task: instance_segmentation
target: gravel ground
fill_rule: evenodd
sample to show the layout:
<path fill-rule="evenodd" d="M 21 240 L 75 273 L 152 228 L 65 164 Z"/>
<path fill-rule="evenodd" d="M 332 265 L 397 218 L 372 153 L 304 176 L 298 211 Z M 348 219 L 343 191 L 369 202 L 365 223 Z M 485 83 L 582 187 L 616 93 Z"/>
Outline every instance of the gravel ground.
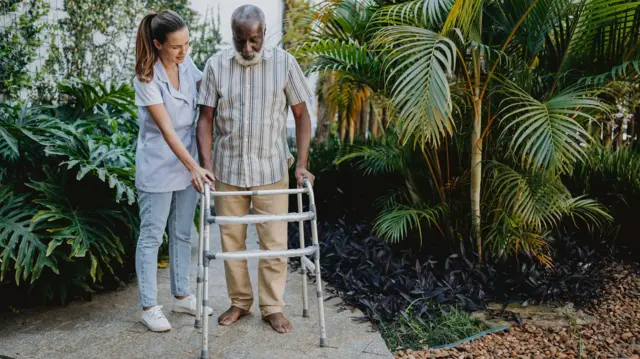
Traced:
<path fill-rule="evenodd" d="M 423 358 L 487 359 L 518 358 L 540 359 L 555 358 L 627 358 L 640 359 L 640 273 L 636 267 L 618 265 L 609 269 L 612 280 L 600 294 L 600 299 L 590 303 L 584 311 L 598 319 L 595 323 L 584 325 L 575 325 L 567 327 L 549 327 L 541 328 L 525 321 L 522 326 L 513 325 L 508 332 L 491 334 L 453 349 L 443 350 L 431 350 L 427 348 L 399 351 L 393 356 L 397 358 L 414 359 Z"/>

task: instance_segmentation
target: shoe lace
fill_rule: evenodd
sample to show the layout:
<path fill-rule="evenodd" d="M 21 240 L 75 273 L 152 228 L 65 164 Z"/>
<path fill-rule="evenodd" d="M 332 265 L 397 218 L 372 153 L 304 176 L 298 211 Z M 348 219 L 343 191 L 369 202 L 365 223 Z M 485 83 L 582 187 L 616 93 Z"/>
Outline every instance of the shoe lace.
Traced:
<path fill-rule="evenodd" d="M 159 305 L 152 308 L 150 313 L 155 320 L 166 319 L 165 315 L 164 314 L 161 309 L 164 307 L 161 305 Z"/>

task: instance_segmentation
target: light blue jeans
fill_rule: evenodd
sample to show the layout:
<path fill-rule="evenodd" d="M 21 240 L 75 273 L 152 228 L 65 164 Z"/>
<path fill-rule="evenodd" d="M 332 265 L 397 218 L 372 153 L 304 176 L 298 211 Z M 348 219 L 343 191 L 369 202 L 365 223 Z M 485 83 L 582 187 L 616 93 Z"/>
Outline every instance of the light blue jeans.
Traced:
<path fill-rule="evenodd" d="M 157 305 L 157 270 L 158 250 L 162 242 L 165 230 L 168 226 L 170 265 L 171 291 L 174 296 L 182 296 L 190 294 L 189 271 L 191 256 L 191 231 L 197 198 L 197 193 L 191 185 L 187 189 L 180 191 L 160 193 L 152 193 L 138 190 L 138 197 L 141 223 L 139 237 L 136 250 L 136 268 L 141 306 L 148 307 Z"/>

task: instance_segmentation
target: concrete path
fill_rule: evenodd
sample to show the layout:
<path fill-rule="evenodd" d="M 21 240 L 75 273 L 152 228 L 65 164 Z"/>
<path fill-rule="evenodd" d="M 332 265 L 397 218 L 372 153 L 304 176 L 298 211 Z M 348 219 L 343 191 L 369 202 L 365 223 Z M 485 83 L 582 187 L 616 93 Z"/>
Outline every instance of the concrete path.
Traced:
<path fill-rule="evenodd" d="M 128 285 L 124 290 L 95 296 L 92 302 L 76 302 L 64 308 L 45 307 L 0 317 L 0 359 L 3 355 L 14 359 L 63 358 L 199 358 L 201 339 L 201 332 L 193 327 L 194 317 L 171 312 L 172 299 L 169 287 L 169 269 L 160 269 L 158 273 L 159 302 L 173 327 L 168 333 L 154 333 L 147 330 L 139 321 L 138 293 L 136 284 Z M 210 317 L 210 358 L 249 359 L 328 358 L 388 359 L 392 357 L 378 332 L 372 331 L 370 323 L 357 323 L 351 319 L 363 315 L 360 311 L 351 311 L 340 306 L 340 299 L 336 298 L 324 303 L 329 347 L 318 347 L 319 339 L 315 285 L 309 282 L 310 318 L 302 318 L 302 284 L 299 272 L 289 272 L 285 296 L 286 307 L 285 312 L 294 324 L 294 332 L 284 335 L 276 333 L 261 319 L 257 304 L 257 294 L 252 314 L 230 327 L 219 326 L 216 322 L 217 316 L 225 310 L 230 303 L 226 296 L 223 262 L 213 260 L 210 275 L 210 302 L 215 314 Z M 195 274 L 197 235 L 194 228 L 192 262 L 192 292 L 195 293 Z M 255 226 L 251 225 L 248 231 L 247 247 L 258 248 Z M 249 260 L 249 266 L 255 293 L 257 289 L 257 260 Z M 220 247 L 218 226 L 213 226 L 211 245 L 217 252 Z"/>

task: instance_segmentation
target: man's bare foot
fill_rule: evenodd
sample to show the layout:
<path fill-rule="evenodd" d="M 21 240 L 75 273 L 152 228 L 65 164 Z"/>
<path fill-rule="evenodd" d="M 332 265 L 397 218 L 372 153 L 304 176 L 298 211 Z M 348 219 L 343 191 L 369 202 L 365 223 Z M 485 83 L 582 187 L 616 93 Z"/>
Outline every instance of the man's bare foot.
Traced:
<path fill-rule="evenodd" d="M 218 323 L 224 326 L 228 326 L 236 322 L 240 318 L 249 314 L 250 312 L 244 309 L 235 306 L 231 306 L 230 308 L 218 317 Z"/>
<path fill-rule="evenodd" d="M 289 320 L 281 313 L 276 313 L 263 317 L 263 320 L 267 322 L 271 325 L 273 329 L 279 333 L 289 333 L 293 330 L 293 326 Z"/>

